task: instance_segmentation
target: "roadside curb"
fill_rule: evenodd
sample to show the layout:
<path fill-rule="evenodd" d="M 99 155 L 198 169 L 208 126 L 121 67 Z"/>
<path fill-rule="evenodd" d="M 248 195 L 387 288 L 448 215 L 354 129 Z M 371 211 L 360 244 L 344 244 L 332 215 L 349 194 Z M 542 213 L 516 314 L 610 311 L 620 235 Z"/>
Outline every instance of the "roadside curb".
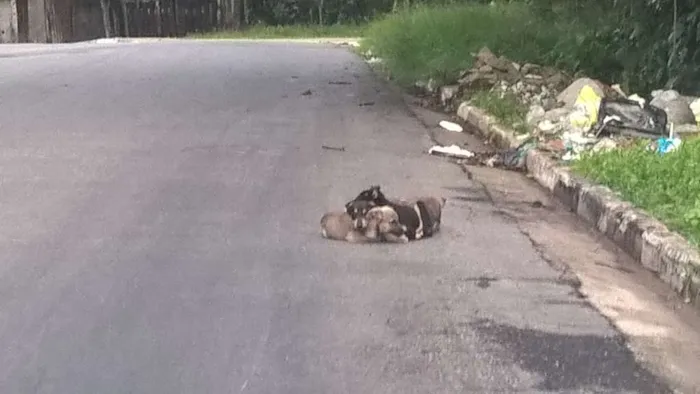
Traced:
<path fill-rule="evenodd" d="M 532 150 L 527 155 L 526 168 L 535 180 L 580 217 L 593 226 L 647 269 L 653 272 L 666 283 L 687 302 L 700 310 L 700 252 L 681 236 L 669 230 L 666 226 L 643 211 L 634 207 L 631 203 L 620 200 L 612 190 L 604 186 L 593 184 L 573 174 L 540 151 Z M 457 111 L 457 117 L 473 126 L 495 146 L 502 148 L 512 148 L 520 144 L 513 131 L 499 124 L 492 117 L 482 110 L 463 101 Z"/>

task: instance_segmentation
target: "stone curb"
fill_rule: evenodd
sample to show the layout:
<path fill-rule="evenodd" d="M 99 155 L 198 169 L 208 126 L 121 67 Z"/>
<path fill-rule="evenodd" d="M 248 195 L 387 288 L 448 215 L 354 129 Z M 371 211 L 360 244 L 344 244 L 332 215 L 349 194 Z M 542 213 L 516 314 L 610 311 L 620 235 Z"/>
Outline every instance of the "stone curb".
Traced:
<path fill-rule="evenodd" d="M 593 184 L 574 175 L 541 152 L 532 149 L 528 154 L 526 162 L 527 169 L 538 182 L 579 216 L 592 225 L 642 265 L 656 274 L 686 301 L 700 310 L 700 252 L 686 240 L 646 213 L 634 207 L 631 203 L 620 200 L 609 188 Z M 457 117 L 474 126 L 494 145 L 503 148 L 515 147 L 520 144 L 514 132 L 500 125 L 484 111 L 463 102 L 457 110 Z"/>

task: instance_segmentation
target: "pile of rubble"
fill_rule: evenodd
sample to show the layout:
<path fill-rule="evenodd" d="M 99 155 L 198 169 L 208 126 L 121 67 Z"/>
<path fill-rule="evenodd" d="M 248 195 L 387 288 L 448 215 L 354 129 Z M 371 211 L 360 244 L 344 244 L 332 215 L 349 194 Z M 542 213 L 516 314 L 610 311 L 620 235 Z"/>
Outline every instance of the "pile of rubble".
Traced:
<path fill-rule="evenodd" d="M 654 140 L 668 136 L 668 132 L 657 127 L 660 122 L 667 129 L 672 128 L 675 135 L 697 134 L 700 115 L 700 98 L 686 97 L 673 90 L 653 92 L 648 103 L 655 108 L 648 110 L 647 100 L 635 95 L 626 95 L 618 85 L 609 86 L 597 80 L 589 78 L 576 79 L 559 70 L 533 64 L 518 64 L 502 56 L 497 56 L 484 46 L 474 57 L 473 67 L 461 73 L 457 84 L 438 87 L 433 80 L 415 85 L 430 96 L 446 111 L 454 112 L 471 91 L 488 90 L 503 97 L 508 94 L 513 96 L 529 109 L 525 121 L 530 132 L 522 138 L 534 137 L 540 147 L 565 160 L 573 159 L 584 150 L 610 149 L 628 142 L 633 138 L 646 137 Z M 616 132 L 600 133 L 606 126 L 608 120 L 620 120 L 617 124 L 636 130 L 632 133 Z M 658 108 L 664 114 L 658 119 L 652 116 Z M 608 109 L 600 103 L 610 103 Z M 610 126 L 605 130 L 614 130 Z"/>

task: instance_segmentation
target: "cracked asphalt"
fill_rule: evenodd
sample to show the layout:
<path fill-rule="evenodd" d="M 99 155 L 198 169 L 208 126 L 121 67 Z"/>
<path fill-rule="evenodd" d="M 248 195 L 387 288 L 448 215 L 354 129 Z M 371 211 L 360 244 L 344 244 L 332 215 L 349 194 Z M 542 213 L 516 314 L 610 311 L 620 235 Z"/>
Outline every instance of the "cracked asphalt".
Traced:
<path fill-rule="evenodd" d="M 614 252 L 575 223 L 520 175 L 475 168 L 471 181 L 457 165 L 423 153 L 431 142 L 425 127 L 396 90 L 379 81 L 359 58 L 343 47 L 305 43 L 171 42 L 124 44 L 81 51 L 0 58 L 0 170 L 0 392 L 5 393 L 485 393 L 667 393 L 687 382 L 663 368 L 697 348 L 689 345 L 671 354 L 653 342 L 640 340 L 606 311 L 604 294 L 589 271 L 568 275 L 587 256 Z M 440 234 L 406 245 L 354 245 L 321 239 L 317 222 L 325 211 L 342 209 L 344 203 L 371 184 L 379 184 L 390 197 L 434 193 L 448 198 Z M 697 316 L 682 310 L 688 316 L 667 318 L 667 328 L 691 327 Z M 613 287 L 622 289 L 630 278 L 619 278 Z M 648 294 L 640 286 L 636 299 Z"/>

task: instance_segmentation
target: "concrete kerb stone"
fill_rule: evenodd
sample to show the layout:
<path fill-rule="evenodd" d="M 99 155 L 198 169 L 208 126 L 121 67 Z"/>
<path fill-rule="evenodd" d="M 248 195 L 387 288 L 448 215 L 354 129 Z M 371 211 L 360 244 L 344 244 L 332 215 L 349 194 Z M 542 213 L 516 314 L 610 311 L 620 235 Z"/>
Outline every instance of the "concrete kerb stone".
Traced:
<path fill-rule="evenodd" d="M 700 252 L 681 236 L 630 203 L 622 200 L 609 188 L 591 183 L 573 174 L 540 151 L 532 150 L 528 153 L 526 162 L 527 170 L 539 184 L 548 190 L 574 212 L 597 229 L 648 270 L 652 271 L 682 297 L 685 301 L 700 309 Z M 512 148 L 520 144 L 513 131 L 497 123 L 495 119 L 482 110 L 463 102 L 457 110 L 457 117 L 472 125 L 491 143 L 501 148 Z"/>

